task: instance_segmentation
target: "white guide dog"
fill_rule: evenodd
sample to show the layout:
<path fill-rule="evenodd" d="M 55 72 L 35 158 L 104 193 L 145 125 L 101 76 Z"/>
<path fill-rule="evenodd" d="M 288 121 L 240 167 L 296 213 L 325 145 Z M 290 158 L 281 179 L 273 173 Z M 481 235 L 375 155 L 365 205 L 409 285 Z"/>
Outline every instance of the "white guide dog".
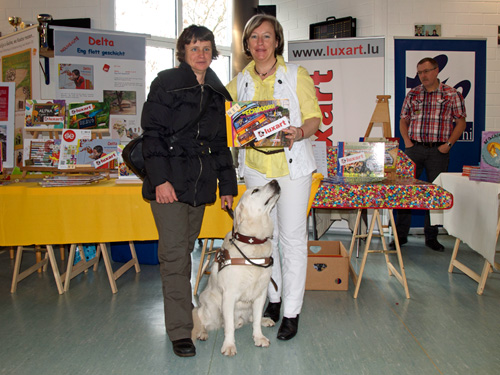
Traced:
<path fill-rule="evenodd" d="M 233 231 L 226 235 L 221 249 L 228 252 L 218 254 L 218 261 L 213 264 L 207 286 L 199 298 L 199 307 L 193 310 L 194 327 L 193 332 L 193 339 L 207 340 L 208 336 L 208 331 L 217 329 L 223 326 L 225 337 L 221 351 L 223 355 L 233 356 L 237 353 L 234 332 L 244 324 L 253 321 L 253 338 L 256 346 L 267 347 L 271 344 L 262 332 L 261 324 L 265 326 L 274 326 L 272 319 L 262 317 L 268 286 L 271 278 L 272 254 L 272 247 L 270 239 L 273 233 L 273 224 L 270 213 L 279 198 L 280 188 L 277 180 L 273 180 L 266 185 L 249 189 L 243 194 L 235 210 Z"/>

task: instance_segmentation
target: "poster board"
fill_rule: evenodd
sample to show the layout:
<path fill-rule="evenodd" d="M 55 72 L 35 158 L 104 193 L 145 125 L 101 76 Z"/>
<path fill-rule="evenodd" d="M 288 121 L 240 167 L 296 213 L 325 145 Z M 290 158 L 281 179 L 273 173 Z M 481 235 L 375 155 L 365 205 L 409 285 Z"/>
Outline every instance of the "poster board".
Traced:
<path fill-rule="evenodd" d="M 0 140 L 2 156 L 2 162 L 3 168 L 12 168 L 14 164 L 14 122 L 15 82 L 0 82 Z"/>
<path fill-rule="evenodd" d="M 466 129 L 463 134 L 450 150 L 449 172 L 461 172 L 463 165 L 479 165 L 481 141 L 481 133 L 485 128 L 486 84 L 486 39 L 439 38 L 395 37 L 394 43 L 395 57 L 395 122 L 399 123 L 399 117 L 405 97 L 410 89 L 420 84 L 416 68 L 418 61 L 425 57 L 432 57 L 438 62 L 439 68 L 438 78 L 444 83 L 459 90 L 464 97 L 467 116 L 466 121 Z M 412 227 L 424 227 L 424 212 L 417 212 L 412 213 Z M 405 147 L 400 134 L 399 126 L 395 126 L 395 137 L 400 137 L 400 148 L 404 151 Z M 424 176 L 416 177 L 423 180 L 427 179 L 424 172 Z"/>
<path fill-rule="evenodd" d="M 434 38 L 402 38 L 395 38 L 395 117 L 399 124 L 399 116 L 405 96 L 410 89 L 419 85 L 420 81 L 416 73 L 416 65 L 423 57 L 432 57 L 438 62 L 439 68 L 438 78 L 444 83 L 459 90 L 464 97 L 467 116 L 466 121 L 466 130 L 450 151 L 450 162 L 448 170 L 452 172 L 462 172 L 462 165 L 478 165 L 480 160 L 481 133 L 485 128 L 486 84 L 486 39 Z M 396 126 L 395 136 L 400 137 L 399 126 Z M 400 146 L 404 151 L 404 142 Z"/>
<path fill-rule="evenodd" d="M 0 81 L 5 82 L 13 82 L 15 86 L 14 90 L 15 94 L 14 101 L 14 128 L 13 145 L 9 145 L 7 150 L 10 154 L 9 148 L 14 150 L 13 163 L 7 162 L 4 167 L 22 166 L 23 140 L 24 135 L 23 132 L 25 117 L 25 99 L 40 98 L 40 80 L 41 72 L 39 66 L 39 34 L 36 26 L 32 26 L 13 33 L 0 38 L 0 65 L 1 77 Z"/>
<path fill-rule="evenodd" d="M 376 105 L 377 95 L 385 94 L 385 38 L 381 37 L 373 38 L 356 38 L 324 39 L 308 41 L 292 41 L 288 43 L 288 61 L 302 66 L 307 69 L 314 82 L 319 103 L 323 116 L 322 123 L 319 130 L 316 134 L 317 141 L 326 141 L 328 146 L 336 145 L 338 141 L 346 141 L 355 142 L 364 135 L 369 124 Z"/>
<path fill-rule="evenodd" d="M 140 116 L 145 97 L 145 63 L 146 35 L 90 29 L 81 29 L 62 27 L 54 27 L 54 61 L 56 69 L 53 76 L 56 81 L 56 99 L 61 99 L 69 103 L 106 102 L 110 107 L 109 128 L 110 137 L 119 139 L 122 144 L 127 143 L 141 133 Z"/>

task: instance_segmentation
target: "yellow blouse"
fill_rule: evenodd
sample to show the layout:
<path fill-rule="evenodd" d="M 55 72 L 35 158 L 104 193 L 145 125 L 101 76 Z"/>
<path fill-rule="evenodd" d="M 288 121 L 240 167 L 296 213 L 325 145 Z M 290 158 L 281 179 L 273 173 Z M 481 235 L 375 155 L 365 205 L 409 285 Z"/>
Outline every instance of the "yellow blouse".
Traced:
<path fill-rule="evenodd" d="M 289 174 L 289 170 L 284 153 L 280 153 L 267 155 L 250 148 L 246 148 L 246 153 L 245 164 L 249 167 L 256 170 L 270 178 L 280 177 Z M 309 118 L 321 118 L 322 114 L 319 107 L 313 82 L 309 74 L 306 69 L 300 66 L 297 73 L 297 94 L 300 105 L 302 123 Z M 249 72 L 253 80 L 255 87 L 255 94 L 252 100 L 268 100 L 273 98 L 274 93 L 275 73 L 262 80 L 255 71 L 255 62 L 251 61 L 243 70 Z M 235 77 L 226 87 L 235 101 L 238 97 L 237 92 L 237 77 Z M 278 66 L 286 66 L 282 56 L 278 56 Z"/>

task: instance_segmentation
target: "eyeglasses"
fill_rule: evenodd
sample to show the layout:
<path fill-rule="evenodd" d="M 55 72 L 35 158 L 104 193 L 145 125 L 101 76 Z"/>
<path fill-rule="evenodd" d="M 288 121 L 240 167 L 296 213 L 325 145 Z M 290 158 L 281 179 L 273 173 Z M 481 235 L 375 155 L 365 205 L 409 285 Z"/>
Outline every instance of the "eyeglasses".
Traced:
<path fill-rule="evenodd" d="M 417 71 L 417 74 L 420 75 L 429 73 L 429 72 L 434 70 L 438 67 L 435 67 L 431 69 L 426 69 L 422 71 Z"/>

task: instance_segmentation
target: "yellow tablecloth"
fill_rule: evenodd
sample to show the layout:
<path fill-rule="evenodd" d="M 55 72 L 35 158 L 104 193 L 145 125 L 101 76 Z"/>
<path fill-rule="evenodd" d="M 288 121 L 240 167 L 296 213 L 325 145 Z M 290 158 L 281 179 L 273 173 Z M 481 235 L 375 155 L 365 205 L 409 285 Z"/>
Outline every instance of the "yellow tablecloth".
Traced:
<path fill-rule="evenodd" d="M 149 202 L 144 200 L 141 193 L 142 184 L 116 184 L 115 180 L 106 180 L 92 185 L 65 187 L 42 187 L 34 182 L 15 183 L 0 187 L 0 246 L 19 246 L 57 244 L 92 243 L 100 243 L 126 241 L 157 240 L 158 235 Z M 220 198 L 212 205 L 207 205 L 199 238 L 223 238 L 232 229 L 232 219 L 221 207 Z M 321 174 L 314 174 L 309 204 L 310 207 L 322 178 Z M 238 195 L 235 199 L 234 208 L 246 189 L 244 184 L 239 184 Z"/>
<path fill-rule="evenodd" d="M 83 186 L 44 188 L 35 183 L 17 183 L 0 187 L 0 246 L 10 246 L 42 244 L 99 243 L 138 240 L 154 240 L 159 238 L 149 203 L 142 198 L 141 192 L 142 184 L 116 184 L 114 179 L 91 185 Z M 201 232 L 199 238 L 222 238 L 232 228 L 232 220 L 226 212 L 220 209 L 220 199 L 215 204 L 207 206 Z M 245 185 L 240 185 L 236 203 L 245 190 Z"/>

